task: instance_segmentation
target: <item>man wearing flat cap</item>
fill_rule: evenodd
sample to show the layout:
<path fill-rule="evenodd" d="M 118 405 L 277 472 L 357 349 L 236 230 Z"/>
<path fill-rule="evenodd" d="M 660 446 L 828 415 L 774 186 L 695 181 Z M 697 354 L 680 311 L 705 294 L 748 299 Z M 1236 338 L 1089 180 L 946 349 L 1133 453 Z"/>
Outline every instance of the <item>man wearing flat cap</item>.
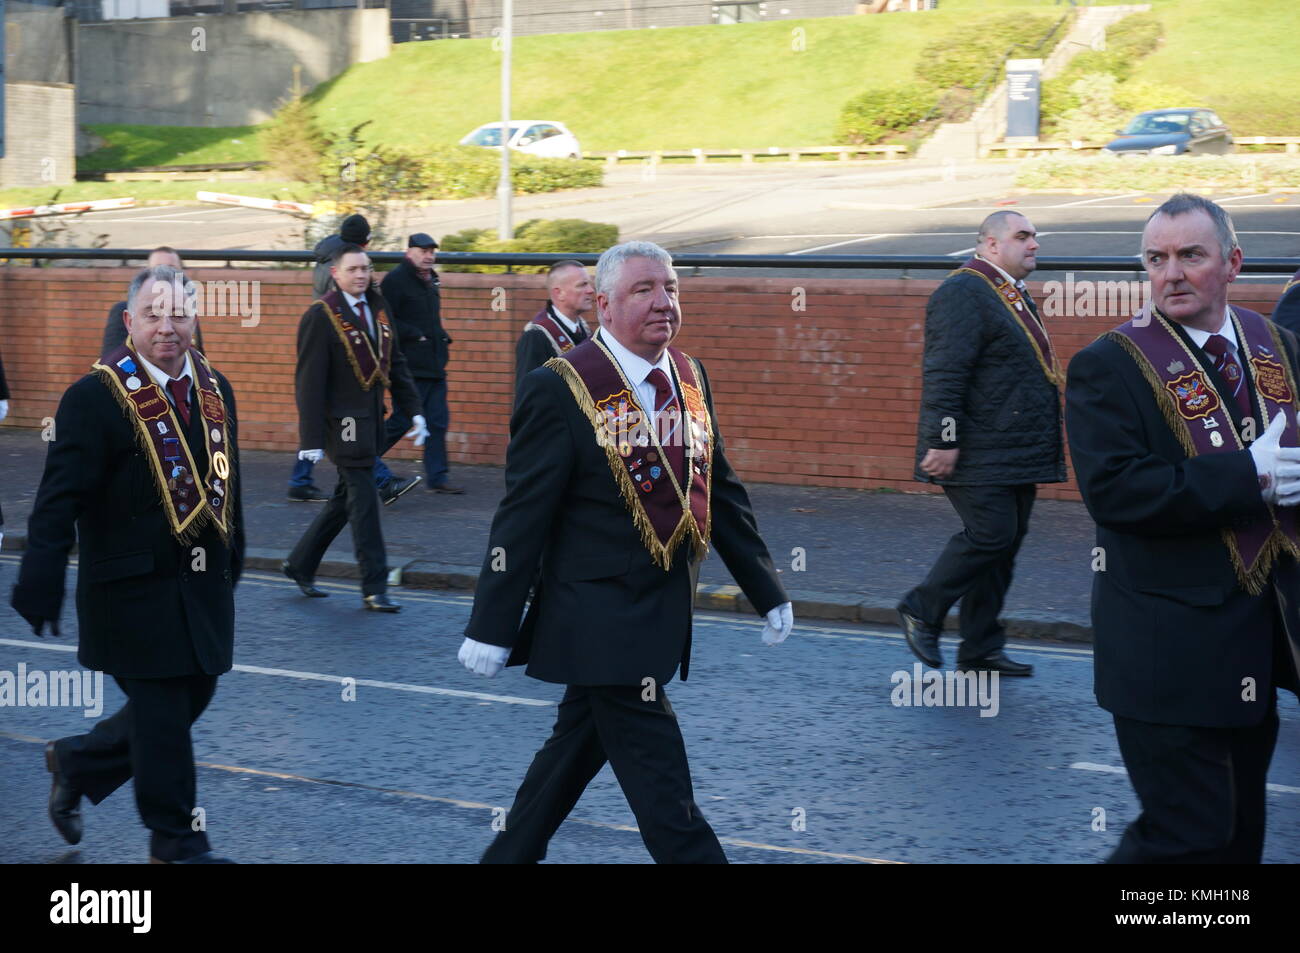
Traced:
<path fill-rule="evenodd" d="M 444 493 L 464 492 L 449 481 L 446 435 L 449 423 L 445 367 L 448 362 L 450 339 L 441 323 L 439 279 L 433 268 L 438 244 L 430 235 L 420 232 L 409 236 L 404 260 L 384 277 L 379 289 L 390 307 L 398 342 L 418 391 L 429 433 L 424 449 L 425 477 L 429 491 Z M 412 427 L 412 419 L 395 406 L 386 424 L 385 451 L 396 443 Z M 382 469 L 376 476 L 382 478 Z"/>

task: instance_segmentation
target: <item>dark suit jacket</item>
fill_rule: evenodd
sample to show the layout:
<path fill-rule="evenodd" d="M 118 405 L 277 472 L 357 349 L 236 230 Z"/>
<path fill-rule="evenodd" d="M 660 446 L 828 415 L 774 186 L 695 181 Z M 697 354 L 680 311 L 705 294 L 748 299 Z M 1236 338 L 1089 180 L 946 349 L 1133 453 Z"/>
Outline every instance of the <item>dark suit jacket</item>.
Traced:
<path fill-rule="evenodd" d="M 5 375 L 3 362 L 0 358 L 0 400 L 6 400 L 10 398 L 10 394 Z"/>
<path fill-rule="evenodd" d="M 516 401 L 521 390 L 524 377 L 533 370 L 541 366 L 549 359 L 557 356 L 556 350 L 551 343 L 549 335 L 535 330 L 525 329 L 521 334 L 516 346 Z M 563 323 L 556 319 L 548 302 L 539 313 L 547 315 L 563 327 Z"/>
<path fill-rule="evenodd" d="M 440 284 L 436 271 L 430 284 L 425 283 L 409 260 L 404 260 L 395 268 L 386 274 L 379 288 L 390 308 L 394 327 L 412 378 L 439 380 L 444 378 L 451 339 L 442 326 L 440 312 Z"/>
<path fill-rule="evenodd" d="M 1288 660 L 1285 637 L 1275 638 L 1275 623 L 1279 618 L 1279 590 L 1287 596 L 1281 617 L 1293 635 L 1300 635 L 1300 619 L 1296 614 L 1297 573 L 1294 561 L 1284 556 L 1264 594 L 1252 597 L 1239 583 L 1219 530 L 1269 518 L 1249 450 L 1188 456 L 1162 416 L 1151 387 L 1132 358 L 1115 342 L 1101 337 L 1070 362 L 1066 395 L 1066 419 L 1072 459 L 1083 498 L 1097 526 L 1096 543 L 1104 551 L 1105 569 L 1094 573 L 1092 603 L 1096 697 L 1101 706 L 1119 716 L 1155 723 L 1206 726 L 1257 725 L 1266 715 L 1275 684 L 1296 690 L 1295 664 Z M 1243 678 L 1255 679 L 1257 701 L 1243 701 Z M 1296 338 L 1283 332 L 1293 369 L 1296 364 Z M 1229 394 L 1223 405 L 1236 404 Z"/>
<path fill-rule="evenodd" d="M 301 449 L 322 449 L 337 466 L 373 466 L 374 458 L 384 452 L 384 386 L 377 381 L 368 392 L 361 387 L 348 360 L 348 355 L 321 303 L 314 303 L 302 316 L 298 332 L 296 382 Z M 400 345 L 394 340 L 389 376 L 394 402 L 409 416 L 423 414 L 422 402 L 407 369 Z M 368 333 L 364 322 L 340 295 L 344 322 Z M 388 308 L 383 297 L 372 288 L 367 290 L 367 305 L 373 316 Z M 353 420 L 352 440 L 346 440 L 345 417 Z"/>
<path fill-rule="evenodd" d="M 104 356 L 124 344 L 127 338 L 127 334 L 123 318 L 123 314 L 127 305 L 127 301 L 118 301 L 109 311 L 102 340 L 100 355 Z M 201 328 L 196 324 L 193 346 L 206 355 Z"/>
<path fill-rule="evenodd" d="M 1058 482 L 1066 479 L 1058 389 L 1047 379 L 1032 345 L 995 291 L 981 278 L 968 272 L 947 277 L 927 302 L 921 396 L 914 477 L 919 481 L 955 485 L 1016 485 Z M 929 449 L 959 449 L 956 471 L 947 479 L 937 480 L 921 472 L 918 465 Z"/>
<path fill-rule="evenodd" d="M 564 381 L 550 369 L 540 368 L 527 376 L 512 421 L 505 475 L 507 492 L 495 515 L 466 635 L 476 641 L 513 648 L 509 665 L 528 664 L 527 674 L 545 681 L 581 685 L 639 685 L 648 676 L 665 685 L 681 663 L 682 679 L 688 677 L 693 602 L 699 567 L 686 545 L 679 549 L 668 572 L 654 565 L 624 504 L 602 448 Z M 763 614 L 787 600 L 753 515 L 746 491 L 727 462 L 719 432 L 713 456 L 711 542 L 754 607 Z M 540 570 L 540 580 L 525 622 L 519 620 Z M 709 411 L 714 411 L 707 375 L 701 380 Z"/>
<path fill-rule="evenodd" d="M 1271 320 L 1294 333 L 1300 334 L 1300 272 L 1298 272 L 1291 285 L 1280 298 L 1271 316 Z"/>
<path fill-rule="evenodd" d="M 55 429 L 29 525 L 28 539 L 12 601 L 15 608 L 57 620 L 64 595 L 65 568 L 72 545 L 78 547 L 77 611 L 80 635 L 79 661 L 83 666 L 120 677 L 159 678 L 201 673 L 216 675 L 231 669 L 234 625 L 233 592 L 242 570 L 244 550 L 236 408 L 229 381 L 217 374 L 229 417 L 229 454 L 235 479 L 227 500 L 234 522 L 229 547 L 210 525 L 189 545 L 181 546 L 170 532 L 148 459 L 138 447 L 135 427 L 96 374 L 83 377 L 65 392 L 55 417 Z M 208 472 L 201 415 L 194 413 L 186 438 L 200 473 Z M 204 569 L 196 572 L 194 547 L 203 548 Z"/>

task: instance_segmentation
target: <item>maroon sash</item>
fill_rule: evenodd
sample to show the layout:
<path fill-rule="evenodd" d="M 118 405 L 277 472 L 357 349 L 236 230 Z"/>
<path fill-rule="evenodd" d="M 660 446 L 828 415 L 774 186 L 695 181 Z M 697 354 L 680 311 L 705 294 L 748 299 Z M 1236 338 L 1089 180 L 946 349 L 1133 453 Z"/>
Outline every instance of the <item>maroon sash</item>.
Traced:
<path fill-rule="evenodd" d="M 226 542 L 230 539 L 231 520 L 226 503 L 233 483 L 233 467 L 228 453 L 229 435 L 226 408 L 215 376 L 203 355 L 192 348 L 190 353 L 195 373 L 196 406 L 192 411 L 201 414 L 208 461 L 207 474 L 199 475 L 184 429 L 179 425 L 174 408 L 145 369 L 129 341 L 96 362 L 92 367 L 135 426 L 137 442 L 148 458 L 172 534 L 181 544 L 189 544 L 210 522 Z"/>
<path fill-rule="evenodd" d="M 379 354 L 376 353 L 365 327 L 344 316 L 345 299 L 340 291 L 335 289 L 315 302 L 322 305 L 343 346 L 353 370 L 363 390 L 369 391 L 376 381 L 388 387 L 393 345 L 393 336 L 385 305 L 381 302 L 378 308 L 367 296 L 366 303 L 373 313 L 379 341 Z"/>
<path fill-rule="evenodd" d="M 1044 326 L 1034 314 L 1024 297 L 1008 279 L 991 264 L 973 256 L 951 274 L 966 272 L 977 275 L 986 281 L 1002 300 L 1011 316 L 1025 334 L 1048 380 L 1055 386 L 1059 387 L 1063 379 L 1058 361 Z"/>
<path fill-rule="evenodd" d="M 1152 387 L 1164 417 L 1189 457 L 1210 453 L 1228 453 L 1243 450 L 1247 445 L 1205 371 L 1214 364 L 1197 348 L 1188 347 L 1159 310 L 1149 305 L 1136 318 L 1104 335 L 1120 344 L 1133 358 Z M 1254 311 L 1233 306 L 1234 324 L 1245 365 L 1249 366 L 1248 380 L 1264 416 L 1254 436 L 1261 434 L 1276 414 L 1283 414 L 1286 422 L 1281 442 L 1283 446 L 1297 446 L 1297 388 L 1277 327 Z M 1270 507 L 1270 520 L 1221 531 L 1241 585 L 1254 595 L 1262 591 L 1278 553 L 1286 552 L 1300 558 L 1300 539 L 1294 507 Z"/>
<path fill-rule="evenodd" d="M 685 538 L 692 538 L 697 559 L 706 553 L 710 534 L 711 463 L 714 432 L 694 360 L 674 347 L 667 350 L 684 412 L 663 411 L 654 423 L 641 405 L 636 389 L 598 335 L 544 365 L 563 377 L 584 415 L 592 422 L 597 443 L 605 449 L 611 472 L 645 545 L 657 565 L 670 570 L 674 552 Z M 663 448 L 675 442 L 684 444 L 687 486 L 683 486 Z"/>
<path fill-rule="evenodd" d="M 571 336 L 557 320 L 550 314 L 549 307 L 544 307 L 525 327 L 525 332 L 544 333 L 556 356 L 561 356 L 573 349 L 576 345 Z"/>

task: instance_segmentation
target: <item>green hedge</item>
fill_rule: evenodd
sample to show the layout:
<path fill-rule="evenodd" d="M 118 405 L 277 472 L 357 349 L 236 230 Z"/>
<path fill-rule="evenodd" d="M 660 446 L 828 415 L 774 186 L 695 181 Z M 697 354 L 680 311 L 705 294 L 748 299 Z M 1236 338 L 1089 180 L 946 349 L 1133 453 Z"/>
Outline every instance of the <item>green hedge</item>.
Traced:
<path fill-rule="evenodd" d="M 1028 55 L 1028 49 L 1038 42 L 1056 21 L 1052 16 L 1009 14 L 981 24 L 977 30 L 967 26 L 927 45 L 922 51 L 915 73 L 922 80 L 939 89 L 958 86 L 970 89 L 987 77 L 993 66 L 1000 63 L 1003 55 L 1016 43 L 1023 47 L 1012 55 Z"/>
<path fill-rule="evenodd" d="M 1178 156 L 1120 157 L 1103 155 L 1094 157 L 1056 157 L 1028 160 L 1022 163 L 1016 181 L 1017 186 L 1030 189 L 1075 189 L 1082 188 L 1152 192 L 1163 192 L 1178 189 L 1205 190 L 1291 188 L 1300 187 L 1300 164 L 1281 156 L 1238 156 L 1190 157 Z"/>
<path fill-rule="evenodd" d="M 922 119 L 934 107 L 939 94 L 934 88 L 922 85 L 885 87 L 870 89 L 855 97 L 846 104 L 836 126 L 836 142 L 855 145 L 877 143 L 890 133 L 907 129 Z"/>
<path fill-rule="evenodd" d="M 495 193 L 500 177 L 500 154 L 497 150 L 466 146 L 454 146 L 431 150 L 422 154 L 423 170 L 426 180 L 426 197 L 439 199 L 489 196 Z M 597 163 L 590 163 L 579 160 L 544 158 L 524 155 L 516 152 L 511 157 L 512 182 L 517 193 L 537 193 L 562 189 L 598 186 L 603 183 L 603 168 Z"/>
<path fill-rule="evenodd" d="M 546 252 L 562 254 L 601 253 L 619 241 L 618 226 L 575 219 L 542 220 L 533 218 L 515 228 L 515 238 L 508 240 L 498 240 L 496 229 L 468 229 L 443 237 L 440 246 L 440 251 L 511 252 Z M 447 265 L 441 270 L 486 273 L 501 273 L 507 271 L 504 266 L 475 265 L 463 266 Z M 543 273 L 549 266 L 512 266 L 511 271 L 523 273 Z"/>

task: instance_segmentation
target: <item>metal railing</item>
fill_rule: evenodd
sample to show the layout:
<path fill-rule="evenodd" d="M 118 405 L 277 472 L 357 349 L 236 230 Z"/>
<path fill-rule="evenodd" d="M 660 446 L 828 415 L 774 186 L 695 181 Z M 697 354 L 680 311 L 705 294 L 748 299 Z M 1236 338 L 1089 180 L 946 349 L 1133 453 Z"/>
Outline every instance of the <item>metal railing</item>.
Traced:
<path fill-rule="evenodd" d="M 679 271 L 690 269 L 698 274 L 702 269 L 825 269 L 877 271 L 950 271 L 964 259 L 944 256 L 769 254 L 763 255 L 673 254 L 674 264 Z M 438 251 L 438 265 L 547 266 L 559 260 L 576 260 L 586 265 L 595 265 L 598 253 L 491 253 Z M 36 263 L 59 260 L 111 261 L 146 260 L 152 249 L 62 248 L 0 248 L 0 259 L 32 260 Z M 228 268 L 239 262 L 316 264 L 316 259 L 310 251 L 180 249 L 179 253 L 186 262 L 225 262 Z M 1037 257 L 1037 273 L 1077 272 L 1142 272 L 1142 265 L 1136 256 Z M 1300 258 L 1247 258 L 1241 267 L 1244 274 L 1290 276 L 1300 267 Z M 367 252 L 373 263 L 397 264 L 406 258 L 402 252 Z"/>

